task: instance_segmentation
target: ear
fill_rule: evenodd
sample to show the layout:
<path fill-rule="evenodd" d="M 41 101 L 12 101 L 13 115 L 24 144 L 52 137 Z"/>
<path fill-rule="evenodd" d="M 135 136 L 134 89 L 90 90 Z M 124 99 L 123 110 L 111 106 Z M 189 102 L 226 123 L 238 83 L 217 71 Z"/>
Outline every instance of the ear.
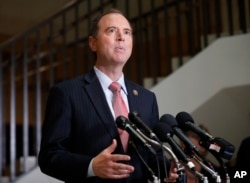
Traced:
<path fill-rule="evenodd" d="M 89 46 L 93 52 L 96 52 L 96 38 L 92 36 L 89 36 Z"/>

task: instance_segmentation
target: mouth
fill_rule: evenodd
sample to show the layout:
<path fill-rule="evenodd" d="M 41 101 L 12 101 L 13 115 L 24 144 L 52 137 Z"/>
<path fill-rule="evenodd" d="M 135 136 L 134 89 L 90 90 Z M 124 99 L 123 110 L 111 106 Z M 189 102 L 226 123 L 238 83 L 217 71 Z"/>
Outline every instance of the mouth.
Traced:
<path fill-rule="evenodd" d="M 125 48 L 121 46 L 116 46 L 115 49 L 115 51 L 120 52 L 126 51 L 125 50 Z"/>

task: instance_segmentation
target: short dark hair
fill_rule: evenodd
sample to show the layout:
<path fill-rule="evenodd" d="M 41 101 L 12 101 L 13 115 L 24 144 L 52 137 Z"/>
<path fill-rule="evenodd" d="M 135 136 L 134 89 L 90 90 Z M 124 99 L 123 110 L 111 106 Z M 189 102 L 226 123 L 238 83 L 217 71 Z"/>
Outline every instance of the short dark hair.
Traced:
<path fill-rule="evenodd" d="M 96 37 L 98 33 L 99 29 L 99 25 L 98 25 L 101 18 L 106 15 L 109 14 L 115 13 L 120 14 L 125 17 L 126 16 L 122 13 L 123 12 L 119 10 L 114 8 L 112 8 L 108 10 L 103 12 L 104 13 L 99 14 L 95 19 L 93 19 L 90 29 L 89 37 L 90 36 Z"/>

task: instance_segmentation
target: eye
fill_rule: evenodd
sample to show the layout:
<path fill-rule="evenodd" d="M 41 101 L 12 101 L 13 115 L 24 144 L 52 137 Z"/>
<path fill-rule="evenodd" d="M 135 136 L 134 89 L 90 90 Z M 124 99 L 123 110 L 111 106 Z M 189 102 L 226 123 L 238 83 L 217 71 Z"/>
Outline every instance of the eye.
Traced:
<path fill-rule="evenodd" d="M 115 27 L 111 27 L 107 29 L 107 33 L 112 33 L 116 32 L 116 28 Z"/>
<path fill-rule="evenodd" d="M 125 31 L 124 29 L 124 34 L 127 35 L 131 36 L 132 35 L 132 31 L 128 29 L 126 29 Z"/>
<path fill-rule="evenodd" d="M 127 30 L 124 32 L 126 35 L 131 35 L 131 32 Z"/>

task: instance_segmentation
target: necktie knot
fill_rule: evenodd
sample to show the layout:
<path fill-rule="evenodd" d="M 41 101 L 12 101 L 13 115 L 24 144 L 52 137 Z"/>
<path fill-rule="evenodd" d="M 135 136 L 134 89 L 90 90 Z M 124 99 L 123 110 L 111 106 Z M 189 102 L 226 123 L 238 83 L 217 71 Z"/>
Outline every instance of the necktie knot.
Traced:
<path fill-rule="evenodd" d="M 115 92 L 120 92 L 121 88 L 121 85 L 117 82 L 112 82 L 110 86 L 109 85 L 110 90 L 114 93 Z"/>

